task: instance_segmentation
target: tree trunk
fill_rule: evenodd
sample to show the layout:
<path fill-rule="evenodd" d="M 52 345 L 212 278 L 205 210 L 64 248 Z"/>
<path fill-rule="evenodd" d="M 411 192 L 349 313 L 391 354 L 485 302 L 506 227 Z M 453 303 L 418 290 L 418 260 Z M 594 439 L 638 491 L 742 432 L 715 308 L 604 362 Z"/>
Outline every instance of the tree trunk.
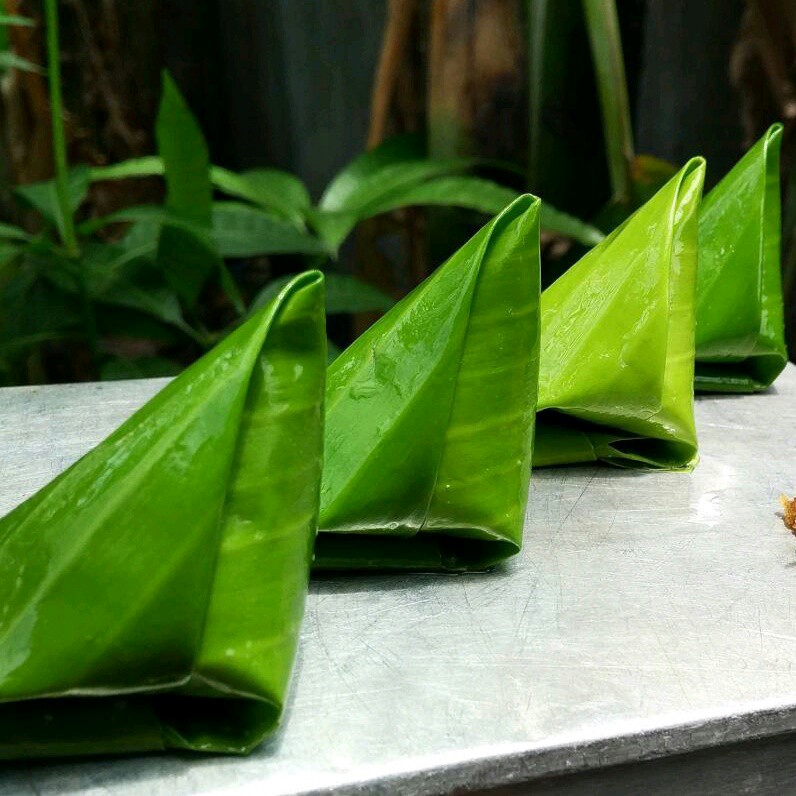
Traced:
<path fill-rule="evenodd" d="M 526 81 L 523 3 L 519 0 L 434 0 L 431 8 L 428 77 L 428 122 L 430 151 L 435 156 L 469 155 L 503 158 L 521 162 L 526 148 Z"/>

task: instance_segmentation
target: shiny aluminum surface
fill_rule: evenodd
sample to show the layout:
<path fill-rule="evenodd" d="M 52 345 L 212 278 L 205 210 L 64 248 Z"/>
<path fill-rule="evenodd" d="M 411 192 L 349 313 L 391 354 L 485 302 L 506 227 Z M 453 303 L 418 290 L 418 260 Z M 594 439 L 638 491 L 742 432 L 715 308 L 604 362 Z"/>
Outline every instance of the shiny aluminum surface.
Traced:
<path fill-rule="evenodd" d="M 789 366 L 772 392 L 756 396 L 703 398 L 696 403 L 702 460 L 693 474 L 641 474 L 599 466 L 535 472 L 523 553 L 503 569 L 486 575 L 343 577 L 312 582 L 290 704 L 280 734 L 246 759 L 168 755 L 8 767 L 0 771 L 0 796 L 75 794 L 141 796 L 292 794 L 317 792 L 419 794 L 520 782 L 567 771 L 584 770 L 796 730 L 796 541 L 783 526 L 778 496 L 796 490 L 796 368 Z M 93 445 L 165 383 L 157 380 L 0 390 L 0 514 L 5 513 Z"/>

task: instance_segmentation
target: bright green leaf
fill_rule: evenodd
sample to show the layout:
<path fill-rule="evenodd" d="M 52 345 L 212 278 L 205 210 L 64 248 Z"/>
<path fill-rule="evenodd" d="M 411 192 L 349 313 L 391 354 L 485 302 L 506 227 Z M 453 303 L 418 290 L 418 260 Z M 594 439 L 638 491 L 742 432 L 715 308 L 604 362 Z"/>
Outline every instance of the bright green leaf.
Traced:
<path fill-rule="evenodd" d="M 340 355 L 329 369 L 327 379 L 325 455 L 314 569 L 485 569 L 520 550 L 530 473 L 539 350 L 539 200 L 526 195 L 516 200 Z"/>
<path fill-rule="evenodd" d="M 697 274 L 697 221 L 705 163 L 696 157 L 625 223 L 571 267 L 542 293 L 541 356 L 539 380 L 539 411 L 534 452 L 534 466 L 583 463 L 601 460 L 627 468 L 689 470 L 696 461 L 697 443 L 693 411 L 695 289 Z"/>
<path fill-rule="evenodd" d="M 697 284 L 695 385 L 697 390 L 712 392 L 755 392 L 768 388 L 787 364 L 788 354 L 785 340 L 780 259 L 781 246 L 780 155 L 783 127 L 775 123 L 706 197 L 700 209 L 699 230 L 699 266 Z"/>
<path fill-rule="evenodd" d="M 3 677 L 0 695 L 15 732 L 3 745 L 4 757 L 142 752 L 167 748 L 220 753 L 247 754 L 278 726 L 294 661 L 316 530 L 323 439 L 324 331 L 321 276 L 316 272 L 301 275 L 272 306 L 224 339 L 217 348 L 168 385 L 110 436 L 56 479 L 0 520 L 0 593 L 5 614 L 2 657 L 14 677 Z M 23 641 L 24 659 L 8 659 Z"/>

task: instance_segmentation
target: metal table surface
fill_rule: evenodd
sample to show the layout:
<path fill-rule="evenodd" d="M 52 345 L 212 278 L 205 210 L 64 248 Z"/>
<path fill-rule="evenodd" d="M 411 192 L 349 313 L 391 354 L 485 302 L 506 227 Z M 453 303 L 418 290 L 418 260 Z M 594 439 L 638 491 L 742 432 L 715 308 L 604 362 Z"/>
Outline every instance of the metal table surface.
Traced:
<path fill-rule="evenodd" d="M 32 794 L 237 795 L 325 792 L 421 794 L 539 782 L 544 777 L 663 757 L 751 739 L 779 737 L 796 729 L 796 542 L 780 520 L 778 495 L 796 489 L 796 368 L 790 365 L 771 392 L 758 396 L 704 398 L 696 402 L 702 461 L 692 474 L 641 474 L 599 466 L 535 472 L 522 555 L 490 574 L 455 576 L 369 576 L 314 580 L 311 586 L 290 703 L 281 733 L 248 758 L 161 756 L 8 766 L 0 771 L 0 796 Z M 98 441 L 165 383 L 160 380 L 0 390 L 0 514 L 5 513 Z"/>

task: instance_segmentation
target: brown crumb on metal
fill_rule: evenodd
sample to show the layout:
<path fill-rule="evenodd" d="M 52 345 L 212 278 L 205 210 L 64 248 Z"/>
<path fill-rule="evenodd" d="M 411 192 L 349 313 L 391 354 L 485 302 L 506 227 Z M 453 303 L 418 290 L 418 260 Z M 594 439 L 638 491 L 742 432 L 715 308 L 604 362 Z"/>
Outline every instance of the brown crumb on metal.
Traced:
<path fill-rule="evenodd" d="M 786 526 L 796 535 L 796 498 L 790 499 L 784 495 L 780 495 L 780 502 L 783 508 L 783 520 Z"/>

